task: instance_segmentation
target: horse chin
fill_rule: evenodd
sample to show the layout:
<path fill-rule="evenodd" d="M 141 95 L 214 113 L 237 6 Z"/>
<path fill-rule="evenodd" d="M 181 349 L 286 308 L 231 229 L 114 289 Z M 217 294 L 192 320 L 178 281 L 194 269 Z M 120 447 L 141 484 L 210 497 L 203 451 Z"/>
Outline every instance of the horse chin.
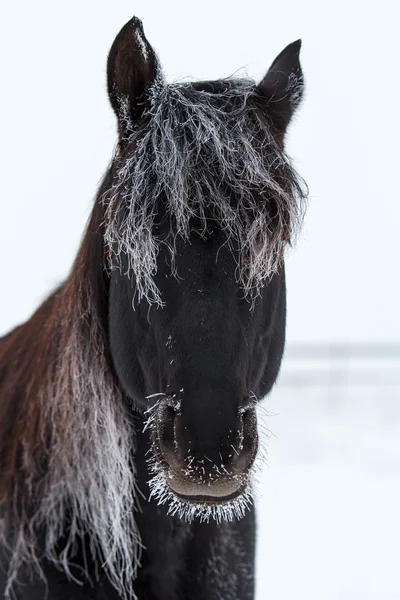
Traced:
<path fill-rule="evenodd" d="M 195 491 L 183 490 L 179 486 L 173 485 L 176 483 L 168 471 L 160 466 L 156 469 L 153 462 L 153 470 L 154 475 L 149 482 L 150 492 L 150 497 L 159 504 L 167 506 L 167 514 L 178 517 L 184 521 L 191 522 L 195 520 L 206 522 L 214 520 L 218 523 L 242 519 L 250 509 L 253 503 L 252 483 L 250 473 L 241 479 L 237 486 L 232 487 L 223 494 L 221 489 L 216 492 L 200 481 Z"/>

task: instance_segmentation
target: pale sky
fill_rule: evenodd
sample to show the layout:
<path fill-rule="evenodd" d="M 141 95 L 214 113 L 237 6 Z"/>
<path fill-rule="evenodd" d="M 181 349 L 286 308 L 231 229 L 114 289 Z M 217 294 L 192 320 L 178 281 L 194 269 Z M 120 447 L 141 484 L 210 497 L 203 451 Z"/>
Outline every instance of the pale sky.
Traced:
<path fill-rule="evenodd" d="M 47 0 L 3 2 L 0 11 L 0 54 L 2 81 L 0 104 L 1 199 L 0 250 L 3 283 L 0 308 L 0 333 L 25 320 L 50 290 L 65 277 L 74 258 L 98 182 L 110 158 L 116 138 L 114 118 L 106 98 L 105 71 L 107 51 L 120 28 L 134 13 L 143 20 L 146 35 L 157 51 L 167 77 L 219 78 L 244 67 L 252 78 L 260 78 L 283 47 L 299 37 L 303 38 L 302 62 L 308 94 L 288 136 L 288 150 L 311 189 L 310 203 L 303 235 L 287 261 L 288 289 L 288 341 L 400 341 L 399 227 L 398 144 L 400 125 L 398 102 L 400 95 L 398 34 L 399 6 L 397 2 L 339 1 L 330 3 L 313 0 L 274 2 L 249 0 L 245 3 L 232 0 L 192 2 L 177 0 L 130 1 L 72 0 L 65 4 Z"/>

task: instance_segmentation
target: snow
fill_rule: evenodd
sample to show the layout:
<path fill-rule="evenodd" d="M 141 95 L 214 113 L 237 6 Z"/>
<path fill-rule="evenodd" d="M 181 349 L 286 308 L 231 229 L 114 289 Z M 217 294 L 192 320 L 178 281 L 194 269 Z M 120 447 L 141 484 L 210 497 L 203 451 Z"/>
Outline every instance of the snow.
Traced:
<path fill-rule="evenodd" d="M 264 403 L 264 407 L 276 415 L 264 418 L 274 436 L 267 441 L 269 451 L 268 466 L 264 469 L 259 486 L 258 521 L 257 599 L 295 600 L 388 600 L 400 598 L 399 558 L 400 520 L 400 385 L 384 385 L 376 380 L 375 385 L 303 386 L 299 387 L 279 385 Z"/>

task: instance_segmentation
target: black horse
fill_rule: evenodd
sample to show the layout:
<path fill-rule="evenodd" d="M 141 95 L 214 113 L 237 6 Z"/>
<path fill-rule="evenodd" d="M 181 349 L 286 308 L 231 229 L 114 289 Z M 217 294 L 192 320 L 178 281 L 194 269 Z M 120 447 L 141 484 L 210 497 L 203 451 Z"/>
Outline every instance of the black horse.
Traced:
<path fill-rule="evenodd" d="M 268 393 L 276 380 L 284 348 L 286 303 L 283 254 L 301 222 L 305 187 L 283 152 L 284 134 L 303 93 L 303 77 L 299 61 L 300 41 L 283 49 L 260 84 L 243 79 L 167 85 L 155 54 L 144 35 L 141 22 L 135 17 L 122 28 L 111 49 L 108 61 L 108 93 L 118 120 L 119 138 L 116 153 L 102 183 L 75 263 L 67 280 L 39 308 L 31 319 L 0 340 L 0 518 L 1 561 L 0 586 L 2 597 L 28 600 L 137 598 L 141 600 L 242 600 L 254 598 L 254 513 L 251 490 L 258 444 L 256 401 Z"/>

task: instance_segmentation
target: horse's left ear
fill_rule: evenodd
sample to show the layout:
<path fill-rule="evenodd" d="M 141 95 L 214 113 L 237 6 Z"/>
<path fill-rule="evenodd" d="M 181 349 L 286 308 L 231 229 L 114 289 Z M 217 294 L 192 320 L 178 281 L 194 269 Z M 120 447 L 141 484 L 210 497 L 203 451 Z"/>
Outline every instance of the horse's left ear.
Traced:
<path fill-rule="evenodd" d="M 289 123 L 296 109 L 300 103 L 303 95 L 304 85 L 304 79 L 300 63 L 299 57 L 301 46 L 301 40 L 297 40 L 286 47 L 276 58 L 262 81 L 258 84 L 257 89 L 260 95 L 268 101 L 268 110 L 279 131 L 284 134 Z"/>
<path fill-rule="evenodd" d="M 113 109 L 119 121 L 120 131 L 122 135 L 131 129 L 134 123 L 141 115 L 149 100 L 149 93 L 155 82 L 162 79 L 162 72 L 156 54 L 144 35 L 142 22 L 137 17 L 133 17 L 120 31 L 113 44 L 109 53 L 107 67 L 107 81 L 109 98 Z"/>

